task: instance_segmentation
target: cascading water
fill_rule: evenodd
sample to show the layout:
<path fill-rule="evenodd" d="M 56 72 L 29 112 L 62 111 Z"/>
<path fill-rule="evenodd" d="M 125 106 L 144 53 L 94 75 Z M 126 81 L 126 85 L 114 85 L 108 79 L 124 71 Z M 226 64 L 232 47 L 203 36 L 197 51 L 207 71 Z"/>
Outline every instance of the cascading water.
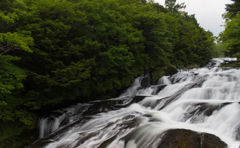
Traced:
<path fill-rule="evenodd" d="M 229 148 L 239 148 L 240 142 L 240 70 L 236 69 L 222 69 L 217 67 L 220 63 L 225 61 L 222 59 L 214 59 L 207 66 L 203 68 L 187 70 L 181 70 L 176 74 L 172 76 L 165 76 L 158 80 L 158 84 L 145 88 L 141 87 L 139 80 L 143 78 L 136 78 L 131 87 L 118 97 L 103 101 L 96 101 L 83 104 L 78 104 L 74 106 L 56 111 L 50 116 L 39 120 L 39 135 L 40 139 L 30 146 L 32 148 L 44 147 L 45 148 L 96 148 L 100 147 L 115 148 L 150 148 L 163 147 L 162 143 L 167 131 L 174 129 L 185 129 L 202 133 L 207 133 L 212 134 L 218 137 L 227 144 Z M 237 60 L 228 58 L 224 60 Z"/>

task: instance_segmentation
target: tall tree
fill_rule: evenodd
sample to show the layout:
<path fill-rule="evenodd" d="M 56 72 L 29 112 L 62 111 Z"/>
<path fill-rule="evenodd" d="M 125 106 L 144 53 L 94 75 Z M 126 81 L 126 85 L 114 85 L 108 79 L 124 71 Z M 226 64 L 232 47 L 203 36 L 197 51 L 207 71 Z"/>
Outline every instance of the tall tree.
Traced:
<path fill-rule="evenodd" d="M 58 0 L 0 0 L 0 7 L 0 124 L 0 138 L 0 147 L 9 148 L 17 148 L 22 147 L 27 144 L 29 137 L 28 132 L 35 127 L 36 115 L 46 110 L 48 111 L 75 102 L 79 102 L 94 99 L 103 99 L 111 97 L 119 90 L 129 85 L 134 78 L 146 71 L 152 70 L 158 66 L 165 66 L 169 64 L 179 64 L 185 66 L 193 64 L 202 64 L 208 60 L 211 55 L 210 50 L 212 42 L 210 33 L 201 28 L 197 22 L 194 15 L 189 15 L 178 10 L 185 8 L 185 4 L 176 4 L 176 0 L 166 0 L 166 8 L 150 0 Z"/>
<path fill-rule="evenodd" d="M 236 16 L 231 19 L 226 19 L 225 25 L 225 29 L 220 35 L 220 40 L 226 43 L 226 55 L 231 56 L 237 56 L 239 61 L 240 47 L 240 36 L 239 38 L 240 30 L 240 14 L 237 14 Z"/>
<path fill-rule="evenodd" d="M 186 7 L 185 3 L 176 4 L 176 0 L 165 0 L 165 7 L 169 9 L 169 11 L 170 11 L 175 14 L 178 12 L 179 12 L 179 10 L 183 9 L 187 8 Z"/>
<path fill-rule="evenodd" d="M 227 13 L 231 13 L 232 17 L 236 16 L 237 14 L 240 10 L 240 0 L 230 0 L 234 3 L 230 4 L 226 4 L 226 8 L 225 8 L 227 12 Z"/>

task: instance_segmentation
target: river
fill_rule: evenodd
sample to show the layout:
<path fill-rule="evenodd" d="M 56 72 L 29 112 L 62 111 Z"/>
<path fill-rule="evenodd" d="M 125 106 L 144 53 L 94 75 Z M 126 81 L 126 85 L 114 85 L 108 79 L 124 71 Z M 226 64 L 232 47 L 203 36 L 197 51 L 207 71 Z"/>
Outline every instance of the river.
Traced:
<path fill-rule="evenodd" d="M 177 74 L 160 78 L 157 85 L 152 85 L 148 87 L 141 87 L 141 80 L 148 75 L 136 78 L 130 87 L 118 97 L 103 101 L 95 101 L 87 103 L 82 103 L 55 111 L 50 116 L 40 118 L 38 122 L 39 139 L 29 147 L 33 148 L 41 147 L 48 148 L 96 148 L 100 147 L 113 148 L 151 148 L 160 147 L 164 135 L 168 130 L 175 129 L 185 129 L 202 133 L 208 133 L 217 136 L 231 148 L 239 148 L 240 142 L 240 70 L 231 68 L 219 68 L 217 67 L 224 59 L 214 58 L 206 67 L 200 68 L 179 70 Z M 237 60 L 233 58 L 224 58 L 227 60 Z"/>

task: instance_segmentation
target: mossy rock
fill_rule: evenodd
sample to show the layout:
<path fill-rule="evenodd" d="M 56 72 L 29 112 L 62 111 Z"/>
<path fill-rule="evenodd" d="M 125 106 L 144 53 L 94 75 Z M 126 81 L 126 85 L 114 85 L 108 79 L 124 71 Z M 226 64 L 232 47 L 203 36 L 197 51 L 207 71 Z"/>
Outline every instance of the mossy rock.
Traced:
<path fill-rule="evenodd" d="M 166 75 L 172 75 L 177 73 L 178 71 L 176 67 L 172 65 L 169 65 L 169 67 L 168 65 L 164 71 L 164 75 L 168 76 Z"/>
<path fill-rule="evenodd" d="M 167 131 L 163 137 L 162 136 L 162 140 L 158 147 L 159 148 L 226 148 L 227 146 L 228 145 L 224 142 L 218 137 L 214 135 L 207 133 L 200 133 L 193 131 L 185 129 L 173 129 L 168 131 Z"/>
<path fill-rule="evenodd" d="M 151 75 L 152 73 L 152 84 L 156 84 L 159 79 L 160 78 L 165 75 L 165 76 L 172 75 L 176 73 L 177 73 L 177 68 L 175 66 L 171 65 L 168 66 L 160 67 L 155 68 L 152 72 Z"/>
<path fill-rule="evenodd" d="M 190 65 L 186 67 L 187 69 L 200 68 L 200 66 L 196 64 L 194 65 Z"/>
<path fill-rule="evenodd" d="M 218 67 L 229 67 L 236 68 L 240 67 L 240 61 L 230 61 L 228 62 L 223 63 Z"/>
<path fill-rule="evenodd" d="M 152 76 L 152 84 L 156 84 L 159 78 L 161 78 L 164 74 L 163 70 L 164 72 L 164 68 L 162 67 L 158 67 L 154 69 L 151 74 Z"/>

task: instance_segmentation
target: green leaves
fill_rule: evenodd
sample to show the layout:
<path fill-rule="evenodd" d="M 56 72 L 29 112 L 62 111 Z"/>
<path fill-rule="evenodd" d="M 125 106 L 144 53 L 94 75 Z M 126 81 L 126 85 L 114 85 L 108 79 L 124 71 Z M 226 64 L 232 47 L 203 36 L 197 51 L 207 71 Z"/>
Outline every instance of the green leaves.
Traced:
<path fill-rule="evenodd" d="M 69 0 L 33 0 L 11 1 L 4 0 L 3 5 L 7 7 L 0 12 L 0 18 L 4 23 L 1 24 L 3 30 L 0 34 L 0 46 L 1 62 L 5 64 L 2 71 L 0 87 L 1 92 L 5 94 L 10 94 L 14 91 L 24 88 L 22 95 L 24 101 L 18 105 L 31 110 L 42 108 L 42 105 L 55 105 L 62 101 L 68 99 L 68 93 L 74 100 L 83 94 L 83 96 L 100 95 L 123 87 L 129 85 L 133 78 L 147 70 L 160 66 L 167 65 L 171 63 L 181 63 L 184 65 L 200 63 L 208 53 L 212 42 L 210 35 L 205 32 L 197 23 L 195 17 L 183 12 L 179 13 L 179 8 L 184 8 L 184 4 L 175 4 L 174 0 L 166 2 L 167 6 L 173 10 L 169 11 L 161 5 L 155 3 L 142 0 L 132 0 L 128 1 L 114 0 L 85 0 L 81 1 Z M 14 64 L 16 56 L 20 57 L 18 62 Z M 4 55 L 9 60 L 4 59 Z M 60 89 L 61 93 L 57 93 Z"/>
<path fill-rule="evenodd" d="M 239 15 L 240 7 L 240 1 L 238 0 L 231 0 L 234 2 L 231 4 L 226 4 L 226 9 L 227 13 L 223 14 L 223 18 L 225 19 L 225 30 L 219 34 L 220 40 L 218 41 L 222 41 L 225 45 L 226 50 L 227 49 L 225 52 L 225 55 L 230 56 L 235 56 L 239 61 L 240 47 L 240 39 L 239 35 L 240 31 L 240 13 Z"/>
<path fill-rule="evenodd" d="M 55 74 L 54 80 L 58 85 L 66 87 L 71 84 L 72 85 L 82 81 L 82 79 L 86 79 L 90 77 L 91 65 L 90 67 L 91 63 L 95 60 L 92 59 L 90 60 L 86 60 L 80 61 L 76 63 L 72 62 L 70 66 L 65 67 L 65 68 L 63 67 L 52 72 Z"/>
<path fill-rule="evenodd" d="M 8 55 L 0 55 L 0 93 L 11 93 L 12 90 L 17 89 L 23 88 L 22 80 L 24 80 L 27 76 L 26 71 L 14 65 L 12 62 L 13 61 L 19 60 L 19 58 Z"/>
<path fill-rule="evenodd" d="M 180 9 L 185 9 L 186 7 L 185 3 L 177 4 L 176 5 L 176 0 L 165 0 L 165 4 L 166 8 L 168 8 L 170 12 L 174 13 L 172 14 L 177 14 L 178 13 Z"/>
<path fill-rule="evenodd" d="M 234 17 L 239 13 L 240 9 L 240 1 L 238 0 L 230 0 L 234 2 L 231 4 L 226 4 L 226 8 L 225 8 L 228 14 L 230 14 L 230 17 Z"/>
<path fill-rule="evenodd" d="M 15 122 L 22 125 L 23 128 L 33 127 L 35 120 L 36 114 L 46 109 L 50 110 L 64 105 L 68 102 L 84 101 L 94 99 L 105 99 L 109 97 L 119 90 L 129 85 L 135 77 L 158 66 L 164 66 L 173 63 L 186 66 L 190 64 L 198 64 L 207 61 L 211 55 L 210 51 L 213 40 L 211 40 L 211 33 L 206 32 L 198 25 L 194 15 L 190 16 L 186 13 L 177 11 L 185 6 L 182 4 L 175 4 L 174 0 L 172 2 L 168 9 L 152 1 L 140 0 L 83 0 L 79 1 L 73 0 L 1 0 L 0 5 L 0 105 L 0 122 L 7 123 Z M 13 134 L 15 138 L 19 136 Z"/>
<path fill-rule="evenodd" d="M 18 15 L 15 13 L 8 13 L 6 16 L 1 10 L 0 13 L 0 19 L 1 21 L 9 24 L 10 23 L 14 23 L 17 18 L 18 20 Z"/>
<path fill-rule="evenodd" d="M 226 49 L 227 47 L 226 55 L 230 56 L 234 56 L 236 54 L 240 53 L 240 46 L 239 48 L 240 42 L 240 36 L 239 38 L 240 30 L 240 15 L 238 14 L 230 20 L 226 20 L 225 25 L 226 28 L 225 29 L 220 35 L 220 40 L 226 43 Z"/>
<path fill-rule="evenodd" d="M 32 52 L 32 51 L 29 47 L 29 46 L 33 46 L 33 39 L 29 34 L 31 33 L 26 31 L 20 31 L 22 32 L 9 33 L 11 32 L 5 33 L 0 33 L 0 54 L 4 54 L 12 50 L 21 49 L 28 52 Z"/>
<path fill-rule="evenodd" d="M 189 15 L 185 12 L 181 12 L 179 16 L 178 17 L 178 24 L 175 25 L 173 29 L 173 27 L 169 28 L 174 31 L 177 36 L 173 36 L 172 39 L 170 37 L 170 41 L 174 41 L 173 55 L 174 55 L 171 59 L 172 63 L 177 66 L 180 67 L 186 67 L 190 65 L 200 65 L 202 66 L 206 64 L 212 57 L 212 53 L 211 51 L 213 47 L 214 41 L 212 35 L 212 33 L 210 32 L 205 31 L 204 29 L 200 27 L 194 15 Z M 176 29 L 175 27 L 177 27 L 177 31 Z"/>
<path fill-rule="evenodd" d="M 13 0 L 14 1 L 3 0 L 0 4 L 1 5 L 2 3 L 4 7 L 5 6 L 2 10 L 0 10 L 0 37 L 0 54 L 5 54 L 10 51 L 13 50 L 20 49 L 28 52 L 32 52 L 32 51 L 29 46 L 33 46 L 34 42 L 32 37 L 31 36 L 31 32 L 23 30 L 21 30 L 18 28 L 14 28 L 19 22 L 21 18 L 25 17 L 29 14 L 26 13 L 26 5 L 23 1 L 19 1 Z"/>

